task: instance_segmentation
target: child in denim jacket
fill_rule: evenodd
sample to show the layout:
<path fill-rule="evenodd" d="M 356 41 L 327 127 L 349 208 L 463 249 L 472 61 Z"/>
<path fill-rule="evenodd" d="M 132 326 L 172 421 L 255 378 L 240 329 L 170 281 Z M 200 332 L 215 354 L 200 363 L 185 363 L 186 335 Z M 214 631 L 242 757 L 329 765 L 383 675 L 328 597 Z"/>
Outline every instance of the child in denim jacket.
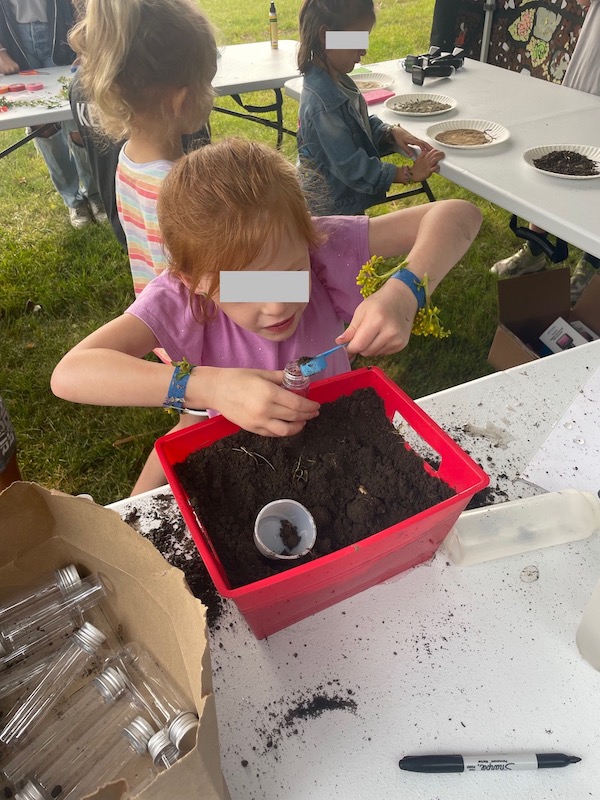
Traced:
<path fill-rule="evenodd" d="M 298 146 L 301 181 L 309 197 L 312 212 L 316 214 L 330 213 L 345 215 L 363 214 L 366 208 L 384 201 L 387 192 L 393 183 L 423 182 L 434 172 L 443 154 L 399 126 L 390 126 L 374 115 L 369 116 L 366 103 L 356 85 L 348 75 L 366 51 L 358 49 L 341 50 L 325 49 L 326 31 L 371 31 L 375 23 L 375 13 L 372 0 L 304 0 L 300 13 L 300 46 L 298 58 L 299 68 L 304 77 L 299 116 Z M 411 167 L 400 167 L 381 161 L 381 157 L 400 150 L 410 155 L 414 144 L 422 151 Z M 329 195 L 329 205 L 319 200 L 317 208 L 311 197 L 315 195 L 315 172 L 326 181 Z"/>

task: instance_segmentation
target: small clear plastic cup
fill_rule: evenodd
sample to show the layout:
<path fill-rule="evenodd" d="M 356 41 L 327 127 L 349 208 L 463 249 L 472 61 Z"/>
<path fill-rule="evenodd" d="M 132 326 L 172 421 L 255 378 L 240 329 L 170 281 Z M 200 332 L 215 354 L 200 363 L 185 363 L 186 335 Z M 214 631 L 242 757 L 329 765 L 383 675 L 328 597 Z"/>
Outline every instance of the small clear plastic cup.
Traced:
<path fill-rule="evenodd" d="M 257 516 L 254 528 L 254 541 L 259 551 L 268 558 L 279 560 L 290 560 L 297 559 L 307 554 L 315 544 L 317 532 L 314 520 L 309 511 L 299 502 L 289 499 L 280 499 L 264 506 Z M 300 540 L 292 547 L 288 547 L 282 538 L 282 525 L 286 522 L 290 523 L 296 531 Z"/>

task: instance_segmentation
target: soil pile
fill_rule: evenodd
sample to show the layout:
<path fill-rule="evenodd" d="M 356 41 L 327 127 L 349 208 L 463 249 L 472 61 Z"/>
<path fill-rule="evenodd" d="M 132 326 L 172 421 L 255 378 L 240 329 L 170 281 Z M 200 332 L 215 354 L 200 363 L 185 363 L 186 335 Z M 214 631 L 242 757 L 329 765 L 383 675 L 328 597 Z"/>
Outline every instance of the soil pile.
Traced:
<path fill-rule="evenodd" d="M 174 468 L 220 559 L 232 588 L 237 588 L 352 544 L 435 505 L 455 494 L 449 486 L 425 471 L 422 459 L 409 449 L 386 417 L 383 401 L 373 389 L 364 389 L 321 406 L 319 417 L 309 422 L 299 435 L 285 439 L 267 438 L 241 431 L 192 454 Z M 261 508 L 269 502 L 283 498 L 293 499 L 305 505 L 314 517 L 317 528 L 317 541 L 312 551 L 301 559 L 291 562 L 275 562 L 262 557 L 253 543 L 254 521 Z"/>
<path fill-rule="evenodd" d="M 541 170 L 560 174 L 578 176 L 588 176 L 595 175 L 600 173 L 600 168 L 598 164 L 584 155 L 570 150 L 554 150 L 539 158 L 533 160 L 534 166 Z"/>

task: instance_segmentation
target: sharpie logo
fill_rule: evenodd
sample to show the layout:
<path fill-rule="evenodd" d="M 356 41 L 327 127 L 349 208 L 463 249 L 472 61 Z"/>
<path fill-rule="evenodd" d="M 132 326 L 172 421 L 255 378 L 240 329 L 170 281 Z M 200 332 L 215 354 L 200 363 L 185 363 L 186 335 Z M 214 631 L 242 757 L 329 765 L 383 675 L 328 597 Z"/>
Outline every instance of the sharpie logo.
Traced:
<path fill-rule="evenodd" d="M 494 763 L 490 764 L 488 763 L 484 763 L 479 765 L 479 769 L 483 771 L 496 770 L 506 770 L 510 771 L 513 766 L 514 766 L 514 762 L 510 762 L 506 763 Z"/>

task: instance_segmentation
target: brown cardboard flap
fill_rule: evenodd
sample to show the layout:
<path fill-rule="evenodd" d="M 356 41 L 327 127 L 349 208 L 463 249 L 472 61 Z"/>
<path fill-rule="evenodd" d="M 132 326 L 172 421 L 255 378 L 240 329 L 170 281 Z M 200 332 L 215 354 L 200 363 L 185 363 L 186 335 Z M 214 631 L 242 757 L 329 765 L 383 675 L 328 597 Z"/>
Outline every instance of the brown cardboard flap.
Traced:
<path fill-rule="evenodd" d="M 533 319 L 540 333 L 559 316 L 567 318 L 570 310 L 569 288 L 570 272 L 568 268 L 560 268 L 498 281 L 498 305 L 499 321 L 517 333 L 524 325 L 530 325 Z"/>
<path fill-rule="evenodd" d="M 585 324 L 596 333 L 600 335 L 600 274 L 596 274 L 592 279 L 573 308 L 570 317 L 572 319 L 579 320 Z"/>
<path fill-rule="evenodd" d="M 488 362 L 497 370 L 504 370 L 521 364 L 530 362 L 538 359 L 538 356 L 528 347 L 514 334 L 503 325 L 499 325 L 496 331 L 488 356 Z"/>
<path fill-rule="evenodd" d="M 98 572 L 105 580 L 109 593 L 101 605 L 113 626 L 118 626 L 122 640 L 137 642 L 150 652 L 180 687 L 201 718 L 196 748 L 169 769 L 161 773 L 153 784 L 138 795 L 145 800 L 188 800 L 197 797 L 207 800 L 225 800 L 229 797 L 221 774 L 215 704 L 211 686 L 211 674 L 205 608 L 189 591 L 182 572 L 168 564 L 150 543 L 121 520 L 117 513 L 78 498 L 52 493 L 34 484 L 16 483 L 0 494 L 0 586 L 4 589 L 31 584 L 43 574 L 72 562 L 85 574 Z M 123 795 L 121 783 L 97 790 L 95 800 L 119 800 Z"/>

